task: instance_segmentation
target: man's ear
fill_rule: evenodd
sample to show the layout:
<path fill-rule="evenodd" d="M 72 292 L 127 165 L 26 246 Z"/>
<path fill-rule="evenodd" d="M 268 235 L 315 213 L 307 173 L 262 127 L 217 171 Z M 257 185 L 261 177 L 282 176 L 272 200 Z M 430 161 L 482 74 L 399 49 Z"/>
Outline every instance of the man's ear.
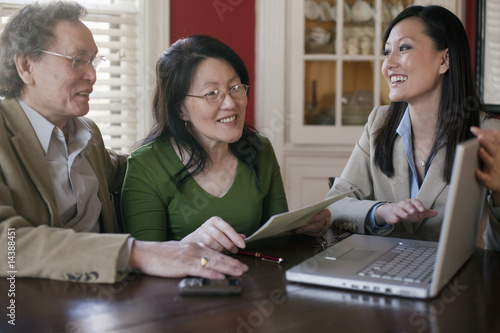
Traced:
<path fill-rule="evenodd" d="M 25 84 L 29 84 L 34 82 L 33 64 L 33 60 L 27 55 L 26 54 L 22 54 L 20 55 L 16 55 L 14 59 L 16 67 L 18 74 Z"/>

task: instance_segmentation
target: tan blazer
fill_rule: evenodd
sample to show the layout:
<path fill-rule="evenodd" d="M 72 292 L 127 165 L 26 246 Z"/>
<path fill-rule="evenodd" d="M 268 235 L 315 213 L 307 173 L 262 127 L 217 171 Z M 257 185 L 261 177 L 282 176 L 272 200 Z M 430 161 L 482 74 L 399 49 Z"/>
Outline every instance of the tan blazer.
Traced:
<path fill-rule="evenodd" d="M 387 178 L 374 163 L 374 134 L 381 125 L 387 114 L 388 106 L 381 106 L 374 109 L 370 115 L 362 135 L 355 147 L 349 160 L 340 177 L 336 178 L 333 186 L 327 194 L 327 198 L 350 189 L 359 188 L 354 194 L 335 203 L 329 207 L 332 214 L 333 226 L 353 232 L 375 234 L 371 229 L 365 227 L 365 220 L 371 208 L 377 203 L 386 201 L 395 202 L 410 198 L 409 174 L 405 148 L 402 138 L 398 136 L 395 142 L 393 159 L 395 174 L 393 178 Z M 441 175 L 445 157 L 445 149 L 439 149 L 431 164 L 417 196 L 424 206 L 438 211 L 438 215 L 433 218 L 426 219 L 419 223 L 398 223 L 379 235 L 387 235 L 437 241 L 439 238 L 448 191 L 448 187 Z M 491 118 L 483 121 L 480 127 L 487 128 L 500 128 L 500 120 Z"/>
<path fill-rule="evenodd" d="M 116 268 L 118 255 L 126 243 L 128 235 L 109 235 L 89 233 L 79 233 L 63 228 L 60 221 L 55 196 L 43 150 L 29 121 L 16 99 L 6 99 L 0 102 L 0 256 L 0 276 L 15 269 L 17 277 L 38 277 L 62 280 L 93 282 L 115 282 L 119 275 Z M 101 230 L 106 233 L 115 233 L 119 231 L 113 204 L 110 192 L 120 188 L 126 168 L 126 157 L 105 149 L 100 132 L 92 121 L 82 118 L 93 131 L 85 155 L 98 179 L 99 185 L 98 196 L 102 203 L 102 210 L 100 218 Z M 15 266 L 7 267 L 7 253 L 8 231 L 14 231 L 15 237 L 15 254 Z"/>

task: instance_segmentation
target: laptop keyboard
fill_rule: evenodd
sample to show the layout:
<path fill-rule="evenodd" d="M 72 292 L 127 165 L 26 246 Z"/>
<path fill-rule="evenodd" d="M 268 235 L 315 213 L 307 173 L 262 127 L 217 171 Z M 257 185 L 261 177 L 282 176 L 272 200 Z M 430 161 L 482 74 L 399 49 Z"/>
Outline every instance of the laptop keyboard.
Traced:
<path fill-rule="evenodd" d="M 359 272 L 358 275 L 363 276 L 368 276 L 376 278 L 388 279 L 407 282 L 423 282 L 433 271 L 437 248 L 424 246 L 419 246 L 408 244 L 400 243 L 397 246 L 383 255 L 374 262 Z"/>

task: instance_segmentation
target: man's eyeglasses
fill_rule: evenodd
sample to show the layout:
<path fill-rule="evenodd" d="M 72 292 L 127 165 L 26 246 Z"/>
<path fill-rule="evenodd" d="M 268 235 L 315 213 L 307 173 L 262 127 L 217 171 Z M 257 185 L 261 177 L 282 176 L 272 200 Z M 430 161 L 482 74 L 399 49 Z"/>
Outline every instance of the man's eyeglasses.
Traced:
<path fill-rule="evenodd" d="M 217 89 L 212 91 L 204 95 L 199 96 L 195 95 L 185 95 L 187 96 L 199 98 L 205 98 L 208 103 L 215 105 L 219 104 L 223 101 L 227 93 L 234 99 L 239 99 L 246 95 L 248 90 L 249 86 L 244 84 L 233 85 L 227 92 Z"/>
<path fill-rule="evenodd" d="M 108 60 L 103 56 L 98 56 L 92 59 L 92 58 L 86 55 L 79 55 L 75 57 L 72 57 L 48 51 L 43 50 L 40 52 L 64 58 L 72 62 L 72 68 L 77 71 L 81 71 L 86 69 L 89 64 L 92 64 L 93 68 L 97 71 L 103 63 Z"/>

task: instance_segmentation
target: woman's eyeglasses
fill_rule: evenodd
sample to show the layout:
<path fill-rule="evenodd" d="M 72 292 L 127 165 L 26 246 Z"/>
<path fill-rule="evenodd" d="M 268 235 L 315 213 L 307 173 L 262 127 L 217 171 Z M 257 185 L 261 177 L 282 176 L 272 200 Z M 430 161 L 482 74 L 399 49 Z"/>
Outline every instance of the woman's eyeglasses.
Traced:
<path fill-rule="evenodd" d="M 215 105 L 220 104 L 225 98 L 227 93 L 234 99 L 239 99 L 246 95 L 249 88 L 249 86 L 244 84 L 238 84 L 231 87 L 228 91 L 224 91 L 217 89 L 210 92 L 204 95 L 199 96 L 197 95 L 191 95 L 189 94 L 185 96 L 200 98 L 205 98 L 208 103 Z"/>

